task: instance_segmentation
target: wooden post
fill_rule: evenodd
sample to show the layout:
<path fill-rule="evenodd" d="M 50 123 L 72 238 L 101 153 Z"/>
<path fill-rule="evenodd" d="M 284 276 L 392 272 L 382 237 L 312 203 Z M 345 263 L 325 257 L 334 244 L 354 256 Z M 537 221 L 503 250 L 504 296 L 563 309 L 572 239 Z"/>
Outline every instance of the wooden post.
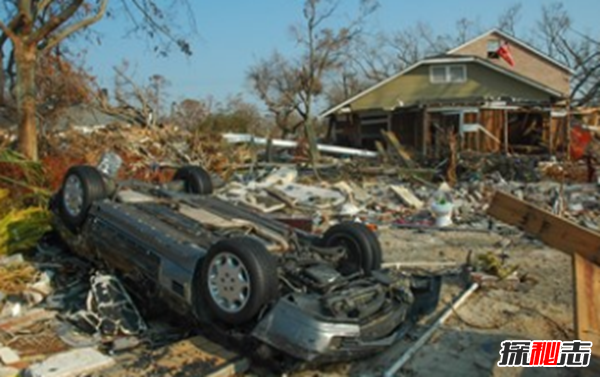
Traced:
<path fill-rule="evenodd" d="M 570 99 L 567 99 L 567 123 L 565 129 L 566 134 L 565 137 L 567 145 L 567 161 L 571 160 L 571 129 L 571 104 Z"/>
<path fill-rule="evenodd" d="M 503 130 L 504 138 L 503 136 L 504 142 L 504 151 L 505 155 L 508 155 L 509 151 L 508 144 L 508 110 L 504 109 L 503 116 L 504 114 Z"/>
<path fill-rule="evenodd" d="M 550 110 L 550 117 L 548 127 L 549 136 L 548 137 L 549 148 L 549 152 L 552 156 L 554 153 L 554 140 L 553 123 L 552 110 Z"/>
<path fill-rule="evenodd" d="M 426 107 L 423 107 L 422 112 L 422 153 L 424 157 L 426 157 L 428 152 L 428 143 L 430 135 L 429 136 L 430 127 L 429 125 L 430 121 L 430 117 Z"/>
<path fill-rule="evenodd" d="M 454 140 L 455 146 L 455 150 L 457 157 L 462 149 L 461 147 L 462 137 L 462 129 L 465 122 L 465 111 L 466 110 L 462 109 L 460 110 L 458 131 L 457 131 L 455 136 L 459 138 Z"/>

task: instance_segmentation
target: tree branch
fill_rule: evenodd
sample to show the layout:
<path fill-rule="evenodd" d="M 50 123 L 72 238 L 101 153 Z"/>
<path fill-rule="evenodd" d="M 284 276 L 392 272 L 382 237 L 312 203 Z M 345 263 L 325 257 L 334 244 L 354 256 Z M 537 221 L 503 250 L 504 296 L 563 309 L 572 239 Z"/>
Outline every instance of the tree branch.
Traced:
<path fill-rule="evenodd" d="M 0 28 L 3 32 L 4 33 L 0 38 L 0 47 L 1 49 L 6 40 L 6 38 L 8 38 L 14 43 L 18 43 L 18 37 L 14 32 L 11 27 L 6 25 L 1 21 L 0 22 Z M 14 18 L 11 22 L 12 25 L 12 23 L 15 19 Z M 14 17 L 17 18 L 21 18 L 18 16 Z"/>
<path fill-rule="evenodd" d="M 32 8 L 32 4 L 31 0 L 20 0 L 18 5 L 19 11 L 24 18 L 29 22 L 32 22 L 34 17 L 33 15 Z"/>
<path fill-rule="evenodd" d="M 49 6 L 52 1 L 53 0 L 40 0 L 40 1 L 37 5 L 37 12 L 35 13 L 39 14 L 43 12 Z"/>
<path fill-rule="evenodd" d="M 51 17 L 49 21 L 37 30 L 32 36 L 32 42 L 37 44 L 46 38 L 54 31 L 70 19 L 77 11 L 82 5 L 84 0 L 73 0 L 59 15 Z"/>
<path fill-rule="evenodd" d="M 50 38 L 46 41 L 42 47 L 44 51 L 50 50 L 63 40 L 74 33 L 95 23 L 102 19 L 106 13 L 108 2 L 108 0 L 103 0 L 97 13 L 93 16 L 85 19 L 66 28 L 58 33 L 57 35 Z"/>

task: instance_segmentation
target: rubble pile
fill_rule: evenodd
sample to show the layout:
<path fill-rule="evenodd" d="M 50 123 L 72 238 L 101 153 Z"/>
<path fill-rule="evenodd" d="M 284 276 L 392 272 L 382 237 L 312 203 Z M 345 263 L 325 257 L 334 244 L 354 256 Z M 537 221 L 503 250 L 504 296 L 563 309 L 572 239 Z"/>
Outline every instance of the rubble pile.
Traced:
<path fill-rule="evenodd" d="M 53 242 L 37 244 L 40 237 L 50 229 L 48 213 L 42 208 L 43 200 L 61 185 L 66 169 L 75 164 L 95 164 L 107 150 L 115 152 L 124 160 L 120 178 L 132 178 L 159 183 L 170 181 L 175 168 L 186 165 L 200 165 L 212 172 L 218 197 L 299 227 L 318 233 L 338 222 L 350 220 L 363 222 L 374 229 L 393 228 L 441 228 L 488 230 L 490 221 L 485 212 L 494 192 L 500 190 L 572 220 L 584 226 L 600 232 L 600 191 L 595 183 L 587 183 L 589 172 L 582 163 L 559 163 L 542 157 L 461 155 L 456 166 L 456 182 L 452 187 L 439 180 L 448 168 L 443 165 L 426 168 L 417 165 L 402 151 L 397 152 L 399 157 L 374 158 L 368 153 L 355 153 L 355 159 L 343 154 L 325 156 L 319 163 L 317 171 L 287 148 L 270 150 L 271 146 L 232 145 L 218 135 L 200 135 L 172 126 L 145 128 L 114 124 L 92 128 L 78 127 L 46 135 L 41 146 L 41 164 L 26 164 L 6 147 L 13 141 L 7 133 L 0 132 L 0 183 L 11 191 L 0 188 L 0 202 L 17 196 L 26 200 L 3 205 L 0 209 L 0 367 L 14 368 L 15 373 L 28 367 L 32 376 L 45 376 L 46 370 L 59 368 L 64 360 L 89 359 L 103 366 L 112 365 L 114 361 L 96 349 L 118 352 L 144 344 L 159 344 L 162 339 L 179 339 L 183 334 L 147 323 L 117 278 L 93 270 L 86 262 L 66 254 Z M 502 280 L 516 276 L 514 268 L 507 267 L 490 254 L 481 256 L 475 261 L 482 281 L 493 275 Z M 86 372 L 86 362 L 77 366 Z"/>
<path fill-rule="evenodd" d="M 74 127 L 67 130 L 47 135 L 41 148 L 40 156 L 52 188 L 58 187 L 67 168 L 76 164 L 95 164 L 103 153 L 110 150 L 119 154 L 128 168 L 122 172 L 121 178 L 132 178 L 148 180 L 164 181 L 171 178 L 171 175 L 163 173 L 160 168 L 187 165 L 204 166 L 211 171 L 221 173 L 230 165 L 249 160 L 249 153 L 241 147 L 232 152 L 226 143 L 222 142 L 220 135 L 199 135 L 175 126 L 167 125 L 161 128 L 145 128 L 119 124 L 93 127 Z"/>
<path fill-rule="evenodd" d="M 26 375 L 37 376 L 64 376 L 79 375 L 79 368 L 83 368 L 82 373 L 109 366 L 116 362 L 110 354 L 139 346 L 143 343 L 159 347 L 167 338 L 171 342 L 182 338 L 184 333 L 163 323 L 147 325 L 118 279 L 111 275 L 93 270 L 90 264 L 66 252 L 55 238 L 47 237 L 26 255 L 22 254 L 0 257 L 0 372 L 11 371 L 15 377 L 23 369 Z M 79 357 L 99 358 L 103 362 L 96 366 L 90 359 L 91 369 L 87 362 L 77 363 Z M 107 355 L 98 350 L 109 351 Z"/>

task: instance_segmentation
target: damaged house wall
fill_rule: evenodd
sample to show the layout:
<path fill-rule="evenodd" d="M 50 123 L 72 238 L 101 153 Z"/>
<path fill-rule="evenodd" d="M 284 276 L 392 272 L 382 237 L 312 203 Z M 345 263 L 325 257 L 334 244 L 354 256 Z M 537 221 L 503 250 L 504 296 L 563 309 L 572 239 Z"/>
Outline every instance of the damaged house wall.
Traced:
<path fill-rule="evenodd" d="M 444 150 L 448 132 L 459 136 L 458 150 L 491 153 L 527 152 L 554 153 L 567 150 L 568 139 L 565 97 L 568 90 L 570 70 L 513 38 L 508 41 L 514 54 L 515 67 L 487 53 L 488 43 L 499 40 L 506 41 L 504 34 L 491 32 L 453 50 L 448 54 L 426 59 L 324 112 L 320 116 L 328 118 L 332 136 L 338 144 L 375 150 L 378 142 L 385 143 L 381 135 L 382 130 L 394 131 L 401 143 L 417 154 L 426 157 L 440 157 Z M 538 71 L 547 75 L 533 74 L 537 66 Z"/>

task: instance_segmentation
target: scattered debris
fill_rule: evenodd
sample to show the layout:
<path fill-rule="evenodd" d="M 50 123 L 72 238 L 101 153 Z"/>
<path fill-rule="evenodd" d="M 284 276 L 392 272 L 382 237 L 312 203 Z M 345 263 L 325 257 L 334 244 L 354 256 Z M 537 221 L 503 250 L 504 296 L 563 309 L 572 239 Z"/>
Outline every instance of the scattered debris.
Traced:
<path fill-rule="evenodd" d="M 95 273 L 91 279 L 91 288 L 86 301 L 87 309 L 76 312 L 70 319 L 71 321 L 84 329 L 91 330 L 92 333 L 99 332 L 105 335 L 115 336 L 120 334 L 127 335 L 133 335 L 140 334 L 146 331 L 147 327 L 124 287 L 121 284 L 118 279 L 113 276 L 99 273 Z"/>
<path fill-rule="evenodd" d="M 115 363 L 114 359 L 101 353 L 93 348 L 82 348 L 72 350 L 52 356 L 40 363 L 31 366 L 23 373 L 27 377 L 69 377 L 76 376 L 111 367 Z"/>
<path fill-rule="evenodd" d="M 420 210 L 423 206 L 423 202 L 416 197 L 411 191 L 404 187 L 395 185 L 390 186 L 390 188 L 400 199 L 403 203 L 412 208 Z"/>
<path fill-rule="evenodd" d="M 420 348 L 430 339 L 438 328 L 443 325 L 450 316 L 480 287 L 477 283 L 474 283 L 467 289 L 463 293 L 435 322 L 395 363 L 387 369 L 383 375 L 385 377 L 393 377 Z"/>
<path fill-rule="evenodd" d="M 0 361 L 5 365 L 11 365 L 16 363 L 20 361 L 21 359 L 20 357 L 12 348 L 8 347 L 0 347 Z"/>
<path fill-rule="evenodd" d="M 94 164 L 110 144 L 131 169 L 121 173 L 120 178 L 138 178 L 157 183 L 169 182 L 176 167 L 189 164 L 206 166 L 213 174 L 217 196 L 309 232 L 318 232 L 338 222 L 352 220 L 364 223 L 373 229 L 399 228 L 434 234 L 440 232 L 518 234 L 516 228 L 502 226 L 491 221 L 488 214 L 518 226 L 561 249 L 574 248 L 590 261 L 595 258 L 591 233 L 600 231 L 600 198 L 593 160 L 560 161 L 549 156 L 484 154 L 459 151 L 456 139 L 444 164 L 414 158 L 393 133 L 383 132 L 387 145 L 379 144 L 377 152 L 319 144 L 319 149 L 327 154 L 317 165 L 319 176 L 297 154 L 303 143 L 235 134 L 198 136 L 172 126 L 143 128 L 113 124 L 100 127 L 74 128 L 49 134 L 41 148 L 42 163 L 25 173 L 6 162 L 23 165 L 18 155 L 2 153 L 0 157 L 0 183 L 11 190 L 0 188 L 0 341 L 0 358 L 4 364 L 22 365 L 18 360 L 34 357 L 36 361 L 58 352 L 63 352 L 31 367 L 26 375 L 51 377 L 90 372 L 84 364 L 97 364 L 101 369 L 115 362 L 95 349 L 109 350 L 110 354 L 132 353 L 150 343 L 155 347 L 163 341 L 169 349 L 164 366 L 155 366 L 149 361 L 160 358 L 158 353 L 138 356 L 136 361 L 154 372 L 176 367 L 178 347 L 172 344 L 186 334 L 165 332 L 161 341 L 149 342 L 152 333 L 121 284 L 114 276 L 102 274 L 90 275 L 90 267 L 75 258 L 68 259 L 52 248 L 34 248 L 41 236 L 49 230 L 49 216 L 44 206 L 47 193 L 59 186 L 66 169 L 73 164 Z M 522 271 L 495 250 L 474 255 L 468 266 L 472 286 L 465 296 L 479 287 L 515 290 L 529 271 Z M 402 367 L 452 313 L 452 307 L 386 373 L 391 375 Z M 384 263 L 384 268 L 462 268 L 463 264 L 443 258 L 436 262 L 412 262 Z M 249 361 L 234 354 L 231 359 L 237 373 L 247 369 Z M 567 228 L 555 218 L 572 221 L 568 229 L 577 233 L 568 239 L 560 236 Z M 27 207 L 12 205 L 14 197 L 24 197 L 34 195 Z M 0 368 L 0 375 L 14 376 L 19 370 L 15 368 Z M 582 153 L 588 155 L 599 142 L 592 140 Z M 5 147 L 9 139 L 0 132 L 0 147 Z M 444 179 L 452 186 L 439 190 L 439 182 Z M 269 154 L 262 152 L 261 144 L 269 144 Z M 510 194 L 510 198 L 495 195 L 498 190 Z M 534 205 L 542 212 L 531 210 Z"/>

